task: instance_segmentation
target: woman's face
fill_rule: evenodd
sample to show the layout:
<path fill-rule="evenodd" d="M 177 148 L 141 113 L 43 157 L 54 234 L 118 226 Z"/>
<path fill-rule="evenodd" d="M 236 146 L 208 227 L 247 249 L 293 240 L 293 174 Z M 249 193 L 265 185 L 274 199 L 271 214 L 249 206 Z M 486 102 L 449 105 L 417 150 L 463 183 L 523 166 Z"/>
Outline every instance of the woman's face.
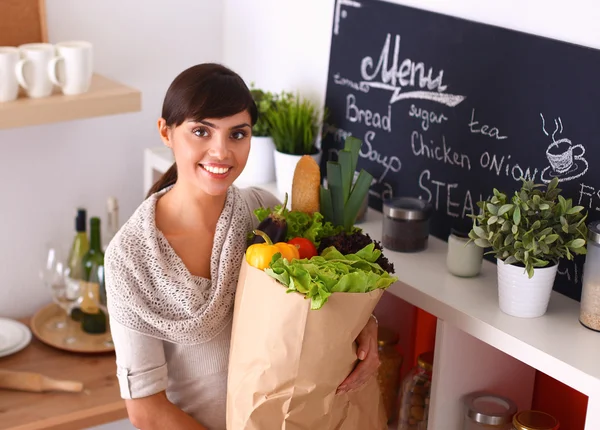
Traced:
<path fill-rule="evenodd" d="M 247 110 L 232 116 L 218 119 L 208 118 L 198 122 L 192 120 L 183 122 L 180 126 L 173 128 L 166 127 L 163 119 L 159 120 L 159 130 L 164 143 L 173 150 L 178 172 L 178 181 L 211 196 L 216 196 L 225 194 L 228 188 L 239 175 L 245 167 L 250 149 L 251 127 L 251 118 Z"/>

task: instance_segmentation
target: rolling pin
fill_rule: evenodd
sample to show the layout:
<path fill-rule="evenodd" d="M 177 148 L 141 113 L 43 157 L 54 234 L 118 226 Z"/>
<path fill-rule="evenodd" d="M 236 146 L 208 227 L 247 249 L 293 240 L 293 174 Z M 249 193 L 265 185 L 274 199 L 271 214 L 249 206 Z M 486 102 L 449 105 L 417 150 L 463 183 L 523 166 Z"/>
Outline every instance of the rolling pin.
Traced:
<path fill-rule="evenodd" d="M 76 381 L 58 380 L 47 377 L 38 373 L 10 371 L 0 369 L 0 389 L 9 389 L 33 392 L 58 391 L 71 392 L 81 392 L 83 389 L 83 383 Z"/>

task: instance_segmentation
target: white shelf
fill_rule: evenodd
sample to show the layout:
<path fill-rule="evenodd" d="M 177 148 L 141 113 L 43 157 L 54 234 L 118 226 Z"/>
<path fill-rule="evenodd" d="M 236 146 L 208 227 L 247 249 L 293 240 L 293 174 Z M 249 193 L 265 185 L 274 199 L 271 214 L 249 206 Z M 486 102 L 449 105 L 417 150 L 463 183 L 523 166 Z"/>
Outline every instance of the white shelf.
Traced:
<path fill-rule="evenodd" d="M 428 249 L 418 253 L 400 253 L 385 249 L 386 256 L 394 265 L 399 281 L 388 288 L 388 292 L 430 313 L 439 319 L 436 340 L 434 372 L 438 375 L 433 381 L 430 426 L 431 430 L 445 430 L 450 421 L 459 426 L 462 421 L 461 396 L 472 391 L 487 389 L 513 399 L 522 410 L 531 406 L 536 369 L 589 396 L 585 430 L 598 430 L 600 426 L 600 409 L 593 405 L 600 405 L 600 334 L 584 328 L 578 321 L 580 303 L 557 292 L 552 292 L 549 308 L 545 316 L 530 319 L 514 317 L 503 313 L 498 305 L 496 265 L 484 260 L 481 276 L 473 278 L 459 278 L 452 275 L 446 269 L 447 242 L 430 236 Z M 369 208 L 365 222 L 358 225 L 374 239 L 380 241 L 382 232 L 382 214 Z M 259 186 L 277 195 L 275 183 Z"/>
<path fill-rule="evenodd" d="M 543 317 L 529 319 L 513 317 L 503 313 L 498 307 L 496 268 L 494 264 L 484 261 L 482 273 L 479 277 L 466 279 L 455 277 L 447 272 L 445 262 L 448 243 L 431 236 L 428 249 L 420 253 L 406 254 L 385 250 L 385 254 L 394 265 L 399 282 L 389 287 L 389 292 L 430 313 L 450 324 L 587 395 L 600 391 L 600 335 L 583 327 L 578 321 L 579 302 L 553 291 L 547 313 Z M 365 223 L 359 226 L 373 238 L 379 240 L 381 236 L 381 213 L 370 210 Z"/>
<path fill-rule="evenodd" d="M 446 430 L 446 417 L 457 423 L 460 418 L 460 400 L 458 396 L 478 387 L 498 388 L 503 394 L 514 398 L 522 408 L 530 406 L 536 369 L 589 396 L 585 430 L 598 430 L 600 426 L 600 334 L 584 328 L 578 321 L 579 302 L 553 291 L 547 313 L 542 317 L 530 319 L 512 317 L 502 312 L 498 306 L 496 266 L 485 260 L 481 275 L 475 278 L 459 278 L 452 275 L 446 269 L 447 242 L 430 236 L 428 250 L 417 253 L 401 253 L 385 250 L 385 254 L 394 265 L 399 281 L 387 289 L 391 293 L 439 318 L 436 340 L 436 361 L 434 370 L 442 374 L 432 386 L 432 412 L 438 412 L 441 419 L 430 423 L 433 430 Z M 365 222 L 358 225 L 375 240 L 381 241 L 382 214 L 369 208 Z M 154 167 L 147 166 L 148 170 L 155 168 L 159 169 L 172 162 L 170 158 L 162 164 L 154 159 Z M 277 196 L 275 184 L 259 185 Z M 149 150 L 156 159 L 160 151 Z M 500 384 L 502 378 L 510 380 Z"/>

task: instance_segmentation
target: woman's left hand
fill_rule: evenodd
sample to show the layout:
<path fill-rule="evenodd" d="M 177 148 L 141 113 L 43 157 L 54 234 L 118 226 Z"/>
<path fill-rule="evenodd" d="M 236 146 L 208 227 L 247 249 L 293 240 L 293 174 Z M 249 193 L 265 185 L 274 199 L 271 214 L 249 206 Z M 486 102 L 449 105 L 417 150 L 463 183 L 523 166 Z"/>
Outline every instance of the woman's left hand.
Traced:
<path fill-rule="evenodd" d="M 355 368 L 346 379 L 342 382 L 338 388 L 337 393 L 347 392 L 358 389 L 368 381 L 377 371 L 380 365 L 378 350 L 377 336 L 378 328 L 377 322 L 374 317 L 370 317 L 366 325 L 359 334 L 356 340 L 357 344 L 357 356 L 360 361 Z"/>

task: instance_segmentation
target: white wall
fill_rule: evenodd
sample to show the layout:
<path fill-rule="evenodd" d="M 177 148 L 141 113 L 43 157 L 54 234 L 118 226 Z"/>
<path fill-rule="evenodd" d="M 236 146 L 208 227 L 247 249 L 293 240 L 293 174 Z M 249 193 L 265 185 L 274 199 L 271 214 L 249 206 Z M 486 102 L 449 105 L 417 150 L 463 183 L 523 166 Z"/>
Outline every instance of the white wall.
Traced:
<path fill-rule="evenodd" d="M 144 1 L 92 0 L 80 2 L 65 0 L 46 0 L 49 37 L 51 42 L 73 39 L 89 40 L 93 43 L 95 52 L 95 71 L 141 90 L 143 110 L 136 113 L 16 129 L 0 130 L 0 183 L 3 187 L 0 205 L 0 317 L 21 317 L 31 314 L 41 305 L 49 301 L 50 297 L 36 277 L 44 256 L 44 243 L 49 241 L 68 248 L 74 233 L 75 208 L 80 204 L 88 209 L 88 216 L 95 215 L 105 216 L 105 200 L 111 194 L 119 199 L 122 221 L 131 214 L 142 198 L 142 150 L 146 147 L 160 145 L 155 124 L 160 112 L 165 91 L 173 78 L 188 66 L 205 61 L 221 61 L 223 49 L 223 3 L 211 0 L 171 0 L 150 6 Z"/>
<path fill-rule="evenodd" d="M 305 0 L 301 1 L 279 0 L 226 0 L 224 50 L 226 64 L 233 68 L 248 81 L 254 80 L 258 85 L 268 89 L 281 90 L 299 90 L 322 105 L 325 95 L 334 4 L 334 0 Z M 434 11 L 463 18 L 594 47 L 600 49 L 600 33 L 597 29 L 600 18 L 600 4 L 595 0 L 574 0 L 567 2 L 556 0 L 393 0 L 392 2 Z M 356 31 L 366 32 L 368 27 Z"/>
<path fill-rule="evenodd" d="M 253 81 L 261 88 L 276 91 L 285 90 L 300 90 L 305 95 L 316 100 L 324 99 L 330 40 L 330 32 L 333 14 L 333 0 L 305 0 L 301 1 L 281 0 L 225 0 L 224 45 L 224 62 L 237 72 L 249 83 Z"/>

